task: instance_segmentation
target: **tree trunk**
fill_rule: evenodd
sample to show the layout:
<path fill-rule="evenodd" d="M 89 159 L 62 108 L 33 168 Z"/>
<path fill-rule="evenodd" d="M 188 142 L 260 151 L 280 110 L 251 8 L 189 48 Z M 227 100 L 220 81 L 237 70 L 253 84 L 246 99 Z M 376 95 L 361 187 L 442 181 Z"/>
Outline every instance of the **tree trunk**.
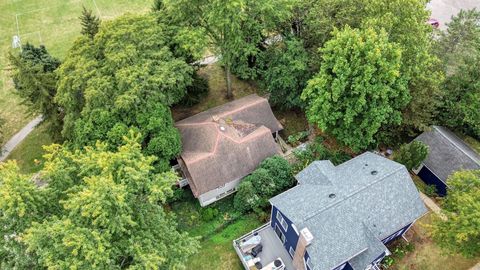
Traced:
<path fill-rule="evenodd" d="M 233 97 L 231 81 L 231 77 L 230 66 L 226 64 L 225 67 L 225 79 L 227 87 L 227 96 L 226 94 L 227 99 L 232 99 Z"/>

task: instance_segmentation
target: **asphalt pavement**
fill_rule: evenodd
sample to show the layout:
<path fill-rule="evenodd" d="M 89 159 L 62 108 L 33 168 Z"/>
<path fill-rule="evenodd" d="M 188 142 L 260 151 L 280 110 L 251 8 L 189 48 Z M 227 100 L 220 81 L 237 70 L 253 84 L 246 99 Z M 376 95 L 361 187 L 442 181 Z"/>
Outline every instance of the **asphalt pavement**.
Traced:
<path fill-rule="evenodd" d="M 451 19 L 451 17 L 455 15 L 462 9 L 466 10 L 475 8 L 480 10 L 480 0 L 432 0 L 427 4 L 427 8 L 432 12 L 431 17 L 439 21 L 440 25 L 440 29 L 446 29 L 446 25 Z"/>

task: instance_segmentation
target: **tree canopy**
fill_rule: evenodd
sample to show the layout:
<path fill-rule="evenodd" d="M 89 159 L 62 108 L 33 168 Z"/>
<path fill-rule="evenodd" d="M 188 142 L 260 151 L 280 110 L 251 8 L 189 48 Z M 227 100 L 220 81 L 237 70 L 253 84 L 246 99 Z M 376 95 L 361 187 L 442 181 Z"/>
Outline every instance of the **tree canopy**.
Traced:
<path fill-rule="evenodd" d="M 81 30 L 81 34 L 86 36 L 93 40 L 95 36 L 98 32 L 100 24 L 100 19 L 91 12 L 93 11 L 86 9 L 84 5 L 83 7 L 82 14 L 80 17 L 82 29 Z"/>
<path fill-rule="evenodd" d="M 393 159 L 398 162 L 404 165 L 409 170 L 413 169 L 418 168 L 428 155 L 429 149 L 427 145 L 420 141 L 414 141 L 410 143 L 402 145 L 398 151 L 394 155 Z"/>
<path fill-rule="evenodd" d="M 142 146 L 145 153 L 159 157 L 159 166 L 163 169 L 167 169 L 168 161 L 179 153 L 181 146 L 178 132 L 173 126 L 173 121 L 169 107 L 182 99 L 188 86 L 192 84 L 193 67 L 186 62 L 186 58 L 199 55 L 195 42 L 189 42 L 190 35 L 184 29 L 159 22 L 154 14 L 145 15 L 127 15 L 102 24 L 94 40 L 81 36 L 74 44 L 58 72 L 59 76 L 58 91 L 55 99 L 64 109 L 65 116 L 64 120 L 63 135 L 77 148 L 87 145 L 94 145 L 97 140 L 106 141 L 113 147 L 119 146 L 123 137 L 130 128 L 137 130 L 142 134 Z"/>
<path fill-rule="evenodd" d="M 12 76 L 15 88 L 22 100 L 23 104 L 27 105 L 32 113 L 36 113 L 43 114 L 44 118 L 50 125 L 50 134 L 58 139 L 62 125 L 62 119 L 61 110 L 54 100 L 56 93 L 57 76 L 55 72 L 60 65 L 60 61 L 49 54 L 43 45 L 36 47 L 28 43 L 22 46 L 21 52 L 17 54 L 9 53 L 9 59 L 13 69 Z"/>
<path fill-rule="evenodd" d="M 444 64 L 444 68 L 447 75 L 444 87 L 446 91 L 444 102 L 440 114 L 440 122 L 445 125 L 456 129 L 480 139 L 480 72 L 478 68 L 480 64 L 480 12 L 475 10 L 461 11 L 457 16 L 453 17 L 451 23 L 449 23 L 447 31 L 441 34 L 437 42 L 438 46 L 438 54 L 442 59 Z"/>
<path fill-rule="evenodd" d="M 267 37 L 267 31 L 273 27 L 275 23 L 288 16 L 291 8 L 291 0 L 264 0 L 260 1 L 244 0 L 225 1 L 219 0 L 165 0 L 163 3 L 164 9 L 172 19 L 181 24 L 185 24 L 191 27 L 201 29 L 205 35 L 215 54 L 220 57 L 225 69 L 225 77 L 227 89 L 227 97 L 232 98 L 231 73 L 231 68 L 235 61 L 245 61 L 250 56 L 258 54 L 259 50 L 257 45 Z"/>
<path fill-rule="evenodd" d="M 317 124 L 322 130 L 333 135 L 340 141 L 355 151 L 363 150 L 375 142 L 375 135 L 383 125 L 391 124 L 395 125 L 401 124 L 401 111 L 409 101 L 409 95 L 406 87 L 407 79 L 400 71 L 402 51 L 397 44 L 388 42 L 387 33 L 383 31 L 377 32 L 371 28 L 363 30 L 353 29 L 347 26 L 343 31 L 335 30 L 334 38 L 326 43 L 325 47 L 321 49 L 322 59 L 320 70 L 309 82 L 301 97 L 308 103 L 307 116 L 310 122 Z"/>
<path fill-rule="evenodd" d="M 177 178 L 173 172 L 156 173 L 153 165 L 155 158 L 144 156 L 141 151 L 140 136 L 131 132 L 129 136 L 124 138 L 124 144 L 115 151 L 110 151 L 106 143 L 98 143 L 81 151 L 71 151 L 59 145 L 52 145 L 47 148 L 45 168 L 35 177 L 19 173 L 18 168 L 13 161 L 0 165 L 0 230 L 5 237 L 0 238 L 0 252 L 1 268 L 44 268 L 109 269 L 176 269 L 183 268 L 186 258 L 195 252 L 199 243 L 187 235 L 176 230 L 176 224 L 172 216 L 164 212 L 162 205 L 172 193 L 171 186 Z"/>
<path fill-rule="evenodd" d="M 474 170 L 472 171 L 459 171 L 450 176 L 448 180 L 449 188 L 448 193 L 442 205 L 443 213 L 446 218 L 436 220 L 433 226 L 433 237 L 446 252 L 453 253 L 459 252 L 467 257 L 475 257 L 480 255 L 480 170 Z"/>

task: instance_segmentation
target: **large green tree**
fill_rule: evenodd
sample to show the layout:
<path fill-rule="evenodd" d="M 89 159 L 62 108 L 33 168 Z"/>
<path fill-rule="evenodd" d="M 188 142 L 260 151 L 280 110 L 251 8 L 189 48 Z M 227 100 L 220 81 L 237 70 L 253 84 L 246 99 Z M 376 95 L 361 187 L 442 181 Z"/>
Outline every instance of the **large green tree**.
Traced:
<path fill-rule="evenodd" d="M 446 93 L 440 115 L 440 122 L 445 125 L 462 131 L 480 139 L 480 72 L 478 68 L 480 64 L 480 12 L 475 10 L 468 11 L 461 11 L 457 16 L 453 17 L 450 24 L 449 22 L 447 31 L 442 33 L 437 41 L 438 55 L 442 58 L 447 76 L 444 86 Z"/>
<path fill-rule="evenodd" d="M 48 146 L 44 169 L 33 179 L 28 175 L 20 174 L 15 163 L 10 162 L 0 166 L 0 229 L 2 233 L 0 249 L 1 268 L 24 268 L 37 269 L 41 268 L 58 269 L 74 268 L 79 269 L 182 269 L 186 260 L 198 247 L 198 242 L 184 233 L 178 232 L 173 217 L 164 211 L 162 205 L 172 193 L 171 187 L 178 177 L 172 172 L 156 173 L 153 165 L 155 157 L 143 155 L 140 143 L 141 137 L 131 132 L 124 140 L 124 144 L 113 152 L 105 143 L 98 143 L 93 147 L 88 147 L 81 151 L 71 151 L 59 145 Z"/>
<path fill-rule="evenodd" d="M 383 125 L 401 124 L 401 111 L 409 101 L 409 95 L 406 87 L 407 79 L 400 71 L 401 67 L 401 49 L 394 43 L 389 42 L 386 31 L 377 32 L 371 28 L 363 30 L 352 29 L 347 26 L 343 31 L 336 30 L 333 39 L 327 42 L 321 50 L 322 58 L 320 71 L 309 82 L 301 97 L 308 103 L 307 116 L 310 122 L 317 124 L 321 129 L 335 136 L 338 140 L 356 151 L 363 150 L 375 142 L 375 135 Z"/>
<path fill-rule="evenodd" d="M 402 50 L 402 63 L 400 71 L 408 80 L 408 87 L 411 98 L 408 104 L 402 111 L 402 125 L 398 128 L 389 127 L 395 133 L 399 134 L 414 135 L 419 131 L 427 130 L 433 122 L 443 97 L 443 92 L 440 86 L 443 79 L 443 75 L 438 58 L 433 53 L 432 28 L 427 22 L 431 13 L 426 8 L 427 0 L 368 0 L 366 7 L 366 17 L 361 26 L 366 27 L 371 27 L 376 30 L 385 29 L 388 34 L 389 41 L 398 44 Z"/>
<path fill-rule="evenodd" d="M 448 195 L 442 205 L 442 212 L 446 217 L 443 219 L 438 219 L 433 225 L 433 237 L 445 251 L 452 253 L 459 252 L 467 257 L 475 257 L 480 255 L 480 170 L 475 170 L 471 171 L 459 171 L 450 176 L 448 180 L 449 188 Z"/>
<path fill-rule="evenodd" d="M 174 21 L 192 27 L 201 29 L 215 54 L 220 57 L 225 69 L 225 77 L 228 99 L 233 97 L 231 81 L 231 71 L 234 61 L 244 61 L 250 56 L 258 54 L 259 50 L 258 44 L 266 38 L 269 30 L 273 29 L 277 22 L 289 15 L 291 4 L 291 0 L 264 0 L 260 1 L 246 0 L 232 0 L 228 1 L 216 0 L 164 0 L 164 9 Z"/>
<path fill-rule="evenodd" d="M 304 102 L 299 98 L 311 74 L 310 69 L 308 65 L 309 61 L 309 56 L 301 41 L 295 38 L 288 38 L 273 44 L 261 55 L 261 61 L 265 69 L 261 72 L 262 76 L 262 80 L 267 90 L 270 94 L 269 102 L 274 105 L 284 109 L 299 108 L 304 108 Z"/>
<path fill-rule="evenodd" d="M 43 45 L 36 47 L 28 43 L 22 46 L 22 50 L 19 54 L 9 53 L 9 59 L 13 69 L 12 75 L 15 88 L 21 98 L 23 103 L 30 109 L 32 113 L 38 113 L 43 114 L 44 118 L 50 125 L 49 131 L 55 138 L 59 137 L 62 126 L 62 111 L 58 104 L 55 103 L 54 98 L 57 92 L 56 84 L 58 79 L 55 72 L 60 65 L 60 61 L 49 54 Z"/>
<path fill-rule="evenodd" d="M 5 140 L 4 135 L 4 129 L 3 129 L 5 125 L 6 122 L 5 119 L 4 119 L 0 117 L 0 144 L 3 144 L 4 138 Z"/>
<path fill-rule="evenodd" d="M 187 41 L 190 36 L 180 28 L 159 22 L 155 14 L 127 15 L 102 24 L 94 40 L 81 36 L 74 44 L 58 72 L 59 76 L 58 90 L 56 101 L 64 107 L 65 117 L 63 135 L 75 146 L 79 148 L 86 145 L 94 145 L 97 140 L 107 141 L 113 147 L 118 146 L 129 128 L 137 129 L 142 135 L 142 146 L 145 153 L 159 156 L 159 167 L 165 170 L 168 166 L 168 161 L 179 153 L 181 146 L 178 132 L 173 126 L 173 121 L 169 107 L 182 99 L 188 86 L 192 84 L 193 67 L 188 64 L 186 58 L 198 54 L 195 43 Z"/>

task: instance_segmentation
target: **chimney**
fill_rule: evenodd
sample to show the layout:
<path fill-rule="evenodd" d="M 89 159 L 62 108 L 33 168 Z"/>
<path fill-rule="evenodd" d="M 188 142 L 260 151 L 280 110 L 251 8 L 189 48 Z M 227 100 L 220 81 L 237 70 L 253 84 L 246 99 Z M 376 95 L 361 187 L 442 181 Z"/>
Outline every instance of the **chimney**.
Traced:
<path fill-rule="evenodd" d="M 313 236 L 309 230 L 307 229 L 309 228 L 305 228 L 300 231 L 299 238 L 295 251 L 295 253 L 293 259 L 293 263 L 294 269 L 299 270 L 305 270 L 304 257 L 306 250 L 307 247 L 311 244 L 313 240 Z"/>

